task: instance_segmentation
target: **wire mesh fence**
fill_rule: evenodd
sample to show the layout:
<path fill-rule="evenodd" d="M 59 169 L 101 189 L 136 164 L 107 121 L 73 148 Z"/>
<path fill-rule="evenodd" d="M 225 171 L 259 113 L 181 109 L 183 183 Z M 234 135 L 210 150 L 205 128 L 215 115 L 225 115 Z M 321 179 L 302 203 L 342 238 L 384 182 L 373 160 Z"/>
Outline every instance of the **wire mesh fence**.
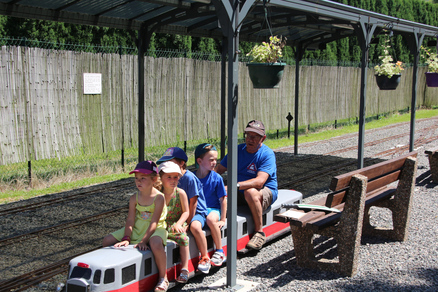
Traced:
<path fill-rule="evenodd" d="M 91 154 L 83 153 L 61 158 L 39 159 L 30 159 L 22 162 L 0 165 L 0 192 L 6 192 L 20 188 L 35 187 L 39 184 L 50 184 L 56 181 L 67 181 L 85 177 L 91 177 L 114 173 L 124 173 L 132 169 L 138 161 L 138 148 L 132 147 Z M 48 50 L 62 50 L 100 54 L 109 54 L 132 55 L 138 54 L 137 48 L 118 46 L 104 46 L 69 44 L 25 39 L 27 38 L 0 38 L 0 46 L 5 47 L 25 47 L 40 48 Z M 221 55 L 203 52 L 192 52 L 177 50 L 158 49 L 160 50 L 148 50 L 147 56 L 158 58 L 186 58 L 216 62 L 221 62 Z M 187 150 L 190 156 L 197 144 L 208 141 L 213 141 L 217 145 L 221 142 L 208 138 L 204 141 L 181 141 L 174 145 L 164 145 L 145 149 L 146 159 L 157 160 L 168 146 L 177 146 Z M 344 62 L 321 60 L 302 60 L 299 65 L 306 66 L 332 66 L 361 67 L 359 62 Z M 270 134 L 272 138 L 281 138 L 286 135 L 284 129 Z M 285 62 L 290 65 L 295 65 L 295 59 L 286 59 Z M 249 62 L 248 58 L 242 54 L 240 61 Z M 23 116 L 23 113 L 16 113 Z"/>
<path fill-rule="evenodd" d="M 64 50 L 80 52 L 85 52 L 107 54 L 134 55 L 138 55 L 138 49 L 135 47 L 117 46 L 105 46 L 90 44 L 76 44 L 35 40 L 24 38 L 17 38 L 11 37 L 9 38 L 0 38 L 0 46 L 17 46 L 39 48 L 53 50 Z M 178 50 L 172 49 L 161 49 L 148 50 L 145 55 L 148 56 L 158 58 L 188 58 L 192 59 L 219 62 L 221 61 L 221 54 L 207 52 Z M 300 65 L 305 66 L 332 66 L 355 67 L 361 67 L 361 62 L 331 60 L 313 59 L 304 59 L 300 61 Z M 281 61 L 289 65 L 295 65 L 296 61 L 295 58 L 288 56 L 284 56 Z M 244 54 L 239 54 L 239 62 L 248 62 L 252 60 L 249 57 Z M 369 64 L 369 68 L 374 67 L 375 64 Z M 411 64 L 407 64 L 409 67 Z"/>

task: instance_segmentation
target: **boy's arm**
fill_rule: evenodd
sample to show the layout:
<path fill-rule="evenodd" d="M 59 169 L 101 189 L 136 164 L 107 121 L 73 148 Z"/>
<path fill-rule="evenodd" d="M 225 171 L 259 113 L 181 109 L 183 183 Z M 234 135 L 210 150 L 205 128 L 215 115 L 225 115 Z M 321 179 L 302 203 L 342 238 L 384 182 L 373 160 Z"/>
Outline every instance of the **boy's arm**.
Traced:
<path fill-rule="evenodd" d="M 189 225 L 196 212 L 198 196 L 193 196 L 191 199 L 190 197 L 189 216 L 187 220 L 187 221 Z"/>
<path fill-rule="evenodd" d="M 220 221 L 222 221 L 225 225 L 227 210 L 227 196 L 224 196 L 220 198 L 221 208 L 221 216 Z M 222 224 L 221 228 L 223 226 Z"/>

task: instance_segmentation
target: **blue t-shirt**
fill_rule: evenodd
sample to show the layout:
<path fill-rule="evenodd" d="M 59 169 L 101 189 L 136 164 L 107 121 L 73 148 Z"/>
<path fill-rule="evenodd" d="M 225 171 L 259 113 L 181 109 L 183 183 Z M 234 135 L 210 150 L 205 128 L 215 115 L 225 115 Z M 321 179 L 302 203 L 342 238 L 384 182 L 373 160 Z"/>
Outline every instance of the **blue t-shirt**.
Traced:
<path fill-rule="evenodd" d="M 210 171 L 206 177 L 199 179 L 202 185 L 203 191 L 205 198 L 207 207 L 210 208 L 221 209 L 220 198 L 227 195 L 222 177 L 214 171 Z"/>
<path fill-rule="evenodd" d="M 196 214 L 201 214 L 207 217 L 207 210 L 206 203 L 201 182 L 199 180 L 191 171 L 187 170 L 184 175 L 180 178 L 178 183 L 178 187 L 184 190 L 187 194 L 189 200 L 195 196 L 198 196 Z"/>
<path fill-rule="evenodd" d="M 269 147 L 263 144 L 256 153 L 250 153 L 246 151 L 246 144 L 239 144 L 237 152 L 238 161 L 237 163 L 238 181 L 244 181 L 255 178 L 257 175 L 258 171 L 262 171 L 268 174 L 269 176 L 264 186 L 268 187 L 272 192 L 273 197 L 272 202 L 273 204 L 275 202 L 278 196 L 277 171 L 275 154 Z M 222 159 L 221 164 L 227 169 L 227 155 Z"/>

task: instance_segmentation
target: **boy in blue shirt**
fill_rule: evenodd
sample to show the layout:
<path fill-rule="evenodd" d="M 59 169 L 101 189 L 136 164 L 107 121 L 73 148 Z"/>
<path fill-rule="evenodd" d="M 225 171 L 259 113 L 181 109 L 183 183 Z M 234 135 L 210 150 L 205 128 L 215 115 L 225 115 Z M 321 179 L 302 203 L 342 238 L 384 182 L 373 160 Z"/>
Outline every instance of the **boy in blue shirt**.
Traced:
<path fill-rule="evenodd" d="M 194 173 L 186 169 L 187 167 L 186 163 L 188 158 L 184 150 L 178 147 L 170 147 L 165 152 L 161 158 L 157 162 L 158 165 L 166 161 L 171 161 L 180 166 L 182 176 L 179 180 L 178 187 L 184 190 L 187 194 L 189 201 L 189 216 L 187 220 L 190 226 L 190 229 L 196 241 L 198 246 L 203 244 L 198 242 L 198 240 L 205 241 L 205 248 L 207 245 L 206 239 L 203 233 L 201 237 L 197 235 L 193 234 L 192 226 L 198 227 L 199 223 L 202 223 L 200 228 L 201 232 L 207 216 L 207 210 L 206 203 L 201 183 Z M 198 270 L 204 273 L 208 273 L 211 266 L 206 247 L 205 252 L 200 249 L 201 254 L 201 258 L 198 264 Z"/>
<path fill-rule="evenodd" d="M 226 258 L 222 247 L 221 238 L 221 228 L 225 225 L 227 208 L 227 194 L 222 177 L 217 173 L 214 170 L 216 166 L 218 153 L 214 145 L 206 143 L 198 145 L 195 151 L 196 170 L 195 174 L 202 184 L 204 194 L 207 206 L 207 213 L 206 222 L 210 229 L 213 240 L 216 247 L 216 250 L 211 259 L 211 264 L 215 266 L 221 266 Z M 207 243 L 202 241 L 201 241 L 199 245 L 197 240 L 198 249 L 207 251 Z M 191 227 L 192 234 L 202 232 L 202 230 L 198 230 L 200 225 L 198 224 Z"/>

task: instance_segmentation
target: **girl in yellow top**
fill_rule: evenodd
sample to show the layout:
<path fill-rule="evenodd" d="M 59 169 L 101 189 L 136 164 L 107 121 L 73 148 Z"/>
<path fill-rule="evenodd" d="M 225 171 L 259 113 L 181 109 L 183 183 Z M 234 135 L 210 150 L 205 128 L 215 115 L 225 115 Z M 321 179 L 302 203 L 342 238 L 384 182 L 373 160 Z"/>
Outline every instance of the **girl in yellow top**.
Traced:
<path fill-rule="evenodd" d="M 106 236 L 103 241 L 103 246 L 124 247 L 134 243 L 134 247 L 140 250 L 149 250 L 148 243 L 154 256 L 159 273 L 160 279 L 154 291 L 167 291 L 168 287 L 168 282 L 166 274 L 166 256 L 164 248 L 167 242 L 167 233 L 165 220 L 167 215 L 167 210 L 164 195 L 154 187 L 157 183 L 158 179 L 158 172 L 156 164 L 151 161 L 145 161 L 138 164 L 135 169 L 129 173 L 135 173 L 135 182 L 139 192 L 131 196 L 129 202 L 129 209 L 125 227 L 114 232 Z"/>

